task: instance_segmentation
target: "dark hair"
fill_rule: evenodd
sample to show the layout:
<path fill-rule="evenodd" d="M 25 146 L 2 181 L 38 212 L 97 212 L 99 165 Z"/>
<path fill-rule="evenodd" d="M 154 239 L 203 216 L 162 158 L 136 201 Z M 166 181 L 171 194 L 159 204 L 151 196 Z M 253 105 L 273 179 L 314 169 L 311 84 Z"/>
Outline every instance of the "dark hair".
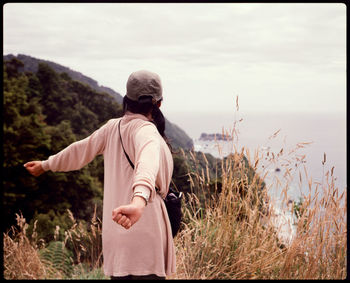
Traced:
<path fill-rule="evenodd" d="M 172 148 L 165 134 L 165 118 L 163 114 L 156 103 L 153 103 L 152 96 L 141 96 L 138 101 L 134 101 L 130 99 L 125 95 L 123 99 L 123 115 L 128 111 L 134 113 L 146 115 L 151 112 L 153 120 L 150 122 L 154 123 L 159 133 L 163 138 L 169 147 L 172 153 Z"/>

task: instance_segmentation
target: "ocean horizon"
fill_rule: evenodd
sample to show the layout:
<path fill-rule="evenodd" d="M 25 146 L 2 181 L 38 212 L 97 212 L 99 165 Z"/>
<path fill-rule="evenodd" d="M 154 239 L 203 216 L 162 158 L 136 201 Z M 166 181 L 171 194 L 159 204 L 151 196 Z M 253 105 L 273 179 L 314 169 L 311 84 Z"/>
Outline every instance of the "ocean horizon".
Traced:
<path fill-rule="evenodd" d="M 303 194 L 308 194 L 308 181 L 311 177 L 313 183 L 319 183 L 326 182 L 324 175 L 333 168 L 334 182 L 341 192 L 347 187 L 346 172 L 346 113 L 308 112 L 304 113 L 297 112 L 283 113 L 243 113 L 233 111 L 232 113 L 214 112 L 176 112 L 164 113 L 169 120 L 184 130 L 193 140 L 195 150 L 210 153 L 216 157 L 223 157 L 233 151 L 234 146 L 239 152 L 242 148 L 249 150 L 252 160 L 254 160 L 254 155 L 257 150 L 261 153 L 273 152 L 276 156 L 283 148 L 283 153 L 278 162 L 268 169 L 272 173 L 267 181 L 272 183 L 274 178 L 280 178 L 283 170 L 279 171 L 281 165 L 287 158 L 291 162 L 298 163 L 298 167 L 292 170 L 293 180 L 289 180 L 289 188 L 288 194 L 291 199 L 297 200 Z M 233 136 L 233 141 L 221 142 L 205 142 L 198 139 L 202 133 L 212 134 L 225 132 Z M 261 161 L 258 173 L 263 170 Z M 302 183 L 299 179 L 299 171 L 302 176 Z M 309 178 L 306 178 L 304 165 Z M 276 197 L 281 192 L 275 191 Z M 300 148 L 294 151 L 299 143 Z M 305 155 L 301 162 L 297 161 Z"/>

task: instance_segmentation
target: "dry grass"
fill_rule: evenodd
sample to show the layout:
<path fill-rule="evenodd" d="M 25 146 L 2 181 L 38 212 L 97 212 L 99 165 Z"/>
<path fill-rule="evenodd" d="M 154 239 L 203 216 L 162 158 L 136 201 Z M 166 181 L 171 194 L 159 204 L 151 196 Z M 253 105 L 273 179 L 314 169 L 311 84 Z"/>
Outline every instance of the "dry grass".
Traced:
<path fill-rule="evenodd" d="M 88 229 L 83 222 L 77 222 L 70 211 L 68 211 L 73 225 L 66 231 L 64 231 L 65 239 L 59 239 L 59 225 L 54 232 L 55 243 L 61 243 L 65 252 L 50 249 L 50 245 L 37 237 L 36 229 L 34 224 L 33 234 L 29 237 L 26 232 L 28 225 L 22 215 L 16 215 L 17 219 L 17 227 L 12 226 L 10 231 L 4 234 L 4 241 L 3 245 L 4 251 L 4 278 L 8 280 L 17 279 L 64 279 L 68 278 L 77 279 L 106 279 L 101 269 L 102 265 L 102 247 L 101 234 L 102 236 L 101 221 L 96 216 L 96 209 Z M 67 248 L 73 251 L 71 258 L 66 258 L 68 253 Z"/>
<path fill-rule="evenodd" d="M 283 245 L 277 235 L 276 227 L 272 223 L 273 213 L 266 214 L 257 204 L 253 205 L 251 200 L 255 198 L 256 192 L 250 189 L 252 185 L 248 185 L 248 193 L 243 196 L 239 193 L 244 179 L 236 179 L 232 176 L 235 160 L 230 166 L 226 166 L 223 176 L 222 190 L 215 205 L 207 205 L 204 209 L 205 213 L 200 212 L 198 199 L 195 194 L 190 195 L 190 207 L 185 208 L 185 218 L 189 219 L 175 240 L 177 255 L 177 273 L 171 278 L 184 279 L 344 279 L 346 275 L 347 236 L 346 221 L 346 191 L 340 194 L 332 181 L 326 184 L 321 197 L 311 197 L 311 193 L 304 197 L 297 223 L 297 233 L 290 245 Z M 202 175 L 200 179 L 204 180 L 206 175 Z M 233 160 L 239 155 L 234 155 Z M 242 212 L 245 217 L 241 217 Z"/>
<path fill-rule="evenodd" d="M 287 207 L 289 183 L 298 171 L 301 183 L 303 165 L 305 156 L 298 155 L 298 150 L 309 143 L 299 143 L 292 150 L 282 149 L 276 152 L 256 150 L 253 161 L 249 151 L 243 148 L 239 153 L 234 145 L 233 152 L 221 165 L 222 171 L 222 187 L 216 200 L 209 199 L 203 208 L 198 200 L 197 191 L 205 191 L 211 181 L 205 170 L 189 174 L 190 183 L 196 188 L 196 192 L 189 195 L 189 206 L 184 208 L 185 218 L 184 227 L 175 240 L 177 259 L 177 273 L 170 278 L 183 279 L 345 279 L 347 274 L 347 237 L 346 214 L 346 188 L 338 189 L 334 182 L 333 169 L 325 174 L 323 184 L 311 181 L 304 166 L 305 177 L 309 186 L 309 192 L 301 195 L 303 200 L 298 209 L 298 216 L 295 222 L 296 234 L 291 242 L 283 241 L 279 235 L 279 228 L 274 224 L 276 219 L 269 201 L 269 187 L 265 187 L 259 196 L 257 189 L 268 174 L 269 165 L 282 164 L 282 179 L 275 178 L 274 181 Z M 247 156 L 250 167 L 256 169 L 265 161 L 262 179 L 257 174 L 248 182 L 248 172 L 245 168 L 243 156 Z M 277 131 L 269 139 L 275 138 L 281 131 Z M 192 153 L 191 158 L 195 159 L 196 155 Z M 295 164 L 293 169 L 289 164 Z"/>
<path fill-rule="evenodd" d="M 37 279 L 50 278 L 50 275 L 58 278 L 62 278 L 62 275 L 56 270 L 53 267 L 50 263 L 44 263 L 39 256 L 39 248 L 36 239 L 35 228 L 30 240 L 26 233 L 28 225 L 22 215 L 15 214 L 18 228 L 12 227 L 10 231 L 4 235 L 4 244 L 3 242 L 4 252 L 3 258 L 4 266 L 4 279 Z"/>
<path fill-rule="evenodd" d="M 74 251 L 74 255 L 75 263 L 79 264 L 83 262 L 89 265 L 90 269 L 94 269 L 102 266 L 102 224 L 101 220 L 97 217 L 96 212 L 96 205 L 95 207 L 94 213 L 88 227 L 81 222 L 78 223 L 71 212 L 68 210 L 69 216 L 72 222 L 71 228 L 64 232 L 65 236 L 64 242 L 66 246 L 70 247 L 70 249 Z"/>

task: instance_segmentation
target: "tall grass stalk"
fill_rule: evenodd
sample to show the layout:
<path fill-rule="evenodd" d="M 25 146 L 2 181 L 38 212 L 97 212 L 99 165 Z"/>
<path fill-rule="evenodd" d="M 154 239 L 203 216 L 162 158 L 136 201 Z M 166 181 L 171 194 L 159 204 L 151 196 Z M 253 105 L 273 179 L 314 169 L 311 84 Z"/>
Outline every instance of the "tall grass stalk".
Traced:
<path fill-rule="evenodd" d="M 346 189 L 339 191 L 334 182 L 333 170 L 325 174 L 326 181 L 322 186 L 322 194 L 318 193 L 320 183 L 312 183 L 312 179 L 308 179 L 309 189 L 308 194 L 303 194 L 303 199 L 298 208 L 296 223 L 296 233 L 292 240 L 286 244 L 279 236 L 278 228 L 275 224 L 276 217 L 268 204 L 268 186 L 264 186 L 258 195 L 262 178 L 256 174 L 253 179 L 248 180 L 248 172 L 244 164 L 244 151 L 249 158 L 249 151 L 243 149 L 239 152 L 236 151 L 227 158 L 221 162 L 222 176 L 222 186 L 217 199 L 208 197 L 204 207 L 197 196 L 199 191 L 205 191 L 210 181 L 203 170 L 189 175 L 190 182 L 196 188 L 188 197 L 188 205 L 184 208 L 185 222 L 183 228 L 175 239 L 177 258 L 177 273 L 171 278 L 186 279 L 342 279 L 346 278 L 347 264 Z M 280 180 L 276 179 L 276 185 L 284 196 L 283 200 L 287 202 L 288 182 L 285 186 Z M 256 151 L 254 160 L 248 158 L 249 166 L 255 168 L 260 161 L 261 156 Z M 287 166 L 283 175 L 290 179 L 291 171 Z M 278 154 L 270 154 L 275 161 Z M 192 154 L 192 158 L 196 158 L 196 154 Z M 304 158 L 299 158 L 301 163 Z"/>
<path fill-rule="evenodd" d="M 53 266 L 51 263 L 43 261 L 39 255 L 39 249 L 43 247 L 43 241 L 37 241 L 36 236 L 35 227 L 31 236 L 27 236 L 27 231 L 28 225 L 22 215 L 16 214 L 17 227 L 12 226 L 8 232 L 3 234 L 3 253 L 4 275 L 4 279 L 31 279 L 58 278 L 62 278 L 62 274 L 57 270 Z"/>
<path fill-rule="evenodd" d="M 8 232 L 3 234 L 4 238 L 3 249 L 4 247 L 4 278 L 7 279 L 101 279 L 108 279 L 103 275 L 102 266 L 102 225 L 101 221 L 96 215 L 96 209 L 89 225 L 80 221 L 77 221 L 69 210 L 67 211 L 73 224 L 68 230 L 64 232 L 64 238 L 60 240 L 59 233 L 60 227 L 57 225 L 55 231 L 52 231 L 54 235 L 54 242 L 46 243 L 41 239 L 37 239 L 36 227 L 35 222 L 33 232 L 31 236 L 27 235 L 28 224 L 23 216 L 17 214 L 17 226 L 12 226 Z M 66 258 L 69 253 L 73 254 L 71 258 Z M 57 249 L 57 246 L 62 247 L 62 251 Z"/>

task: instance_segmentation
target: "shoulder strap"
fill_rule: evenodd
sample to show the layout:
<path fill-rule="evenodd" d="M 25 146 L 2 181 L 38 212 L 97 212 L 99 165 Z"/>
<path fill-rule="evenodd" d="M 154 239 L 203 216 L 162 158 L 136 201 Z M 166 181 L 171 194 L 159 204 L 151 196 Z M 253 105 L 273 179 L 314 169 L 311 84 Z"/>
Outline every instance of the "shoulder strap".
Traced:
<path fill-rule="evenodd" d="M 125 155 L 131 167 L 134 169 L 134 165 L 131 161 L 128 155 L 125 150 L 124 146 L 123 145 L 122 139 L 120 131 L 120 125 L 121 121 L 120 119 L 118 126 L 119 134 L 122 147 Z"/>
<path fill-rule="evenodd" d="M 123 145 L 122 139 L 120 131 L 120 125 L 121 121 L 120 119 L 118 126 L 119 134 L 122 147 L 125 155 L 131 167 L 134 169 L 134 164 L 133 164 L 125 150 L 124 146 Z M 159 192 L 159 190 L 156 186 L 155 188 L 156 192 Z"/>

